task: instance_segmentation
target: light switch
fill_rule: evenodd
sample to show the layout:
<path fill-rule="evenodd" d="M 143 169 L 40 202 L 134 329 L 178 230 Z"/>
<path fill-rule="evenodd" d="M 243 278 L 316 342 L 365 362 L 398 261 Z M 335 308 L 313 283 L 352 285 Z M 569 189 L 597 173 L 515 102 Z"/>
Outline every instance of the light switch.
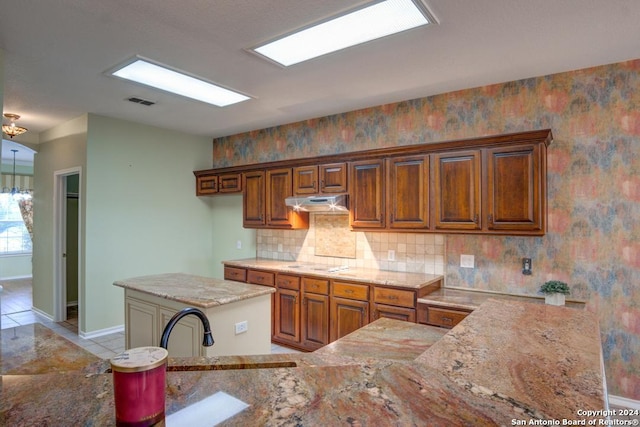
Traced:
<path fill-rule="evenodd" d="M 475 262 L 474 255 L 469 255 L 461 254 L 460 257 L 460 267 L 465 268 L 474 268 L 474 267 Z"/>

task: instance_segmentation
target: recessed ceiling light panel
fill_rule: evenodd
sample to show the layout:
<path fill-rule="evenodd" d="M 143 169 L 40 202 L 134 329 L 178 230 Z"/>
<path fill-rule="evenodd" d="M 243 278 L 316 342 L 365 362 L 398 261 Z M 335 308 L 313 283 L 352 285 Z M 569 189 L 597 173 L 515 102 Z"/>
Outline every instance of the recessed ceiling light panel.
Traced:
<path fill-rule="evenodd" d="M 290 66 L 320 56 L 366 42 L 428 24 L 436 22 L 432 15 L 412 0 L 384 0 L 314 25 L 252 49 L 257 53 L 284 66 Z"/>
<path fill-rule="evenodd" d="M 109 72 L 111 75 L 145 85 L 221 107 L 248 100 L 250 97 L 204 80 L 153 62 L 147 59 L 136 57 L 133 61 L 129 61 Z"/>

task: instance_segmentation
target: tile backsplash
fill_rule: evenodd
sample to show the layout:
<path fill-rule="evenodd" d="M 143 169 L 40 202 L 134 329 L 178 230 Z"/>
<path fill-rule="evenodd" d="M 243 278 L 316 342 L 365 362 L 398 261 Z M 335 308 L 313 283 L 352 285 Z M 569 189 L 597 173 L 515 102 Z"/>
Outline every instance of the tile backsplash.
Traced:
<path fill-rule="evenodd" d="M 347 215 L 310 214 L 310 227 L 306 230 L 277 230 L 271 229 L 257 230 L 257 255 L 262 258 L 338 266 L 346 265 L 353 268 L 367 268 L 406 272 L 415 272 L 433 274 L 444 274 L 445 240 L 444 235 L 423 233 L 355 232 L 349 231 Z M 352 241 L 355 241 L 355 258 L 351 256 Z M 394 251 L 395 260 L 389 260 L 389 251 Z M 334 242 L 334 252 L 329 251 L 330 242 Z M 355 235 L 355 239 L 348 238 L 346 231 Z M 325 255 L 330 253 L 334 256 Z"/>

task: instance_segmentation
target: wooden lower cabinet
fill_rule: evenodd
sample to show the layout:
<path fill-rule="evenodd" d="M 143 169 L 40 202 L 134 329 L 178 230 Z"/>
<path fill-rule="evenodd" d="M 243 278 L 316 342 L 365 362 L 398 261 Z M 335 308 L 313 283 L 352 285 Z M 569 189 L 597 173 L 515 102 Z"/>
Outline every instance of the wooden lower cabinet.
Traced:
<path fill-rule="evenodd" d="M 446 328 L 452 328 L 462 321 L 471 312 L 464 310 L 454 309 L 446 307 L 434 306 L 426 304 L 418 304 L 417 315 L 417 323 L 426 324 L 434 326 L 438 326 Z"/>
<path fill-rule="evenodd" d="M 274 330 L 273 339 L 296 345 L 300 343 L 300 315 L 299 296 L 300 292 L 296 290 L 286 289 L 277 289 L 275 296 L 274 319 Z"/>
<path fill-rule="evenodd" d="M 302 330 L 302 344 L 305 349 L 310 350 L 315 350 L 325 345 L 329 344 L 329 315 L 330 311 L 329 296 L 310 293 L 304 293 L 303 298 L 301 326 Z"/>
<path fill-rule="evenodd" d="M 338 339 L 358 329 L 379 318 L 384 317 L 416 323 L 434 324 L 438 311 L 431 311 L 431 323 L 429 323 L 426 307 L 422 312 L 416 310 L 417 298 L 434 289 L 428 287 L 418 290 L 371 285 L 366 283 L 326 279 L 318 277 L 310 277 L 237 267 L 225 266 L 225 279 L 276 287 L 276 293 L 272 295 L 272 342 L 305 351 L 313 351 Z M 442 315 L 438 326 L 447 327 L 449 316 Z M 440 282 L 430 286 L 441 287 Z"/>
<path fill-rule="evenodd" d="M 374 308 L 372 314 L 372 321 L 382 317 L 412 322 L 416 323 L 416 292 L 412 290 L 408 290 L 376 286 L 373 290 L 373 294 Z"/>
<path fill-rule="evenodd" d="M 302 346 L 308 350 L 315 350 L 325 345 L 329 344 L 330 306 L 329 297 L 329 280 L 304 277 L 302 279 L 302 299 L 301 320 Z"/>
<path fill-rule="evenodd" d="M 292 275 L 278 273 L 275 277 L 276 290 L 273 311 L 273 341 L 298 347 L 301 341 L 300 324 L 301 315 L 300 300 L 300 277 Z"/>
<path fill-rule="evenodd" d="M 400 307 L 382 304 L 374 303 L 374 309 L 372 315 L 372 321 L 381 318 L 388 318 L 406 321 L 414 323 L 416 322 L 416 310 L 404 307 Z"/>
<path fill-rule="evenodd" d="M 339 297 L 331 297 L 331 320 L 330 341 L 332 342 L 343 337 L 352 332 L 368 324 L 369 322 L 369 301 L 364 301 L 352 300 Z"/>

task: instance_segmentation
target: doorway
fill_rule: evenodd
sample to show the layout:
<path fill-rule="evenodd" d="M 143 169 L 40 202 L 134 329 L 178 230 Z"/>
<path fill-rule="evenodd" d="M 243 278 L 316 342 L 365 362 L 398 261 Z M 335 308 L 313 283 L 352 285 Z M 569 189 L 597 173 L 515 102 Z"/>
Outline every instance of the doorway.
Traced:
<path fill-rule="evenodd" d="M 55 184 L 54 193 L 55 236 L 54 255 L 54 318 L 56 322 L 66 321 L 70 315 L 78 319 L 78 331 L 82 330 L 81 322 L 83 310 L 82 304 L 81 267 L 80 257 L 81 251 L 81 168 L 72 168 L 54 172 L 54 179 Z"/>

